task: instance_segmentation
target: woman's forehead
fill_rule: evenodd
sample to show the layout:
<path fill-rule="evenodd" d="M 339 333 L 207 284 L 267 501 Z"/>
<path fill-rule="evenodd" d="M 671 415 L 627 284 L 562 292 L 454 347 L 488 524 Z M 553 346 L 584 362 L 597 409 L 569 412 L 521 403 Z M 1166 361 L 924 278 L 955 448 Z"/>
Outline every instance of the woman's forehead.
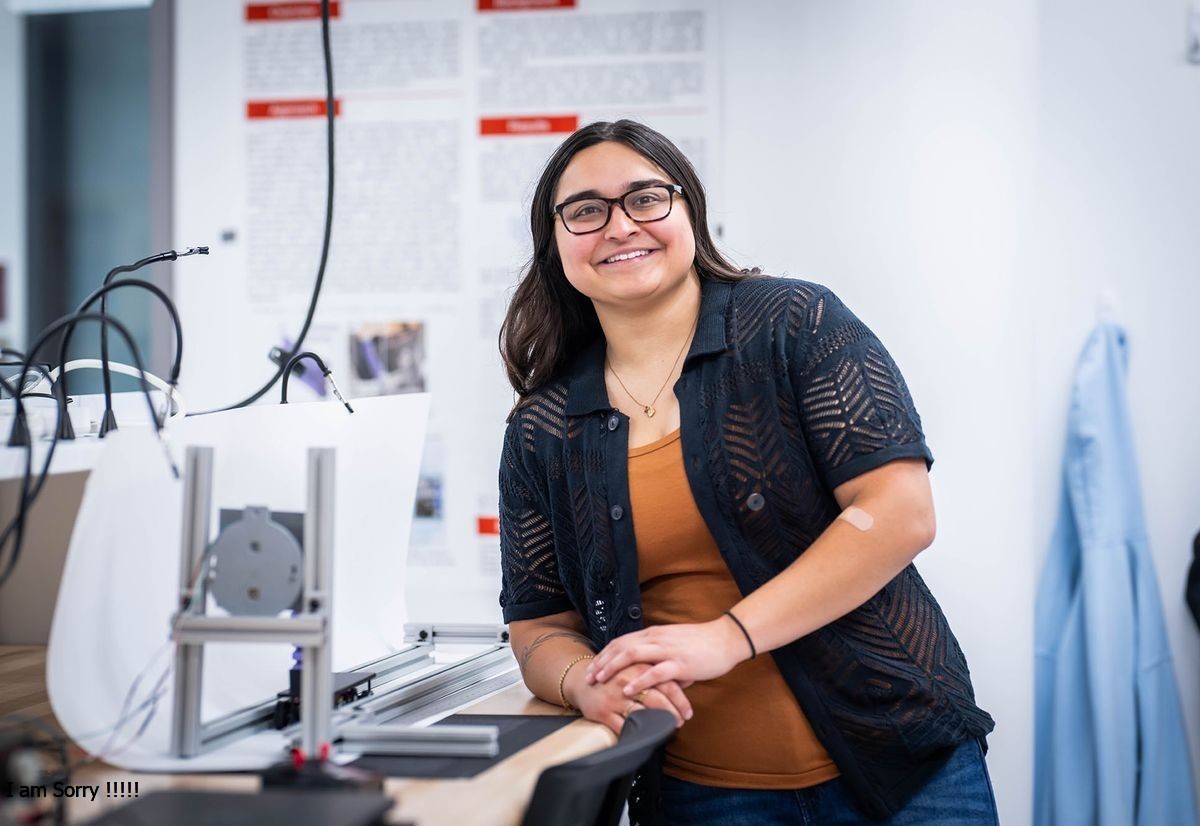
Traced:
<path fill-rule="evenodd" d="M 581 192 L 594 191 L 609 197 L 616 197 L 625 192 L 631 183 L 652 179 L 673 182 L 663 170 L 638 152 L 623 144 L 611 141 L 606 141 L 589 147 L 575 154 L 560 177 L 555 193 L 554 202 L 558 203 Z"/>

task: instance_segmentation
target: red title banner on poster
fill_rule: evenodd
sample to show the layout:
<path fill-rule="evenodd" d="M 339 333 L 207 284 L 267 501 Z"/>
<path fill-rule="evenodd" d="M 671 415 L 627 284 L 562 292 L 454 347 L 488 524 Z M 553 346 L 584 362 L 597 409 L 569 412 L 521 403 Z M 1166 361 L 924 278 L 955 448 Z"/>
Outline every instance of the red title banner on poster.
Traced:
<path fill-rule="evenodd" d="M 477 10 L 482 12 L 493 11 L 531 11 L 570 8 L 576 7 L 576 0 L 478 0 Z"/>
<path fill-rule="evenodd" d="M 247 103 L 247 117 L 251 119 L 272 118 L 289 118 L 324 117 L 327 113 L 326 99 L 307 100 L 253 101 Z M 340 114 L 340 100 L 335 99 L 334 112 L 335 117 Z"/>
<path fill-rule="evenodd" d="M 578 115 L 563 115 L 561 116 L 533 116 L 486 118 L 480 119 L 480 135 L 530 135 L 572 133 L 578 128 L 579 120 Z"/>
<path fill-rule="evenodd" d="M 301 20 L 321 19 L 321 2 L 284 2 L 282 3 L 256 3 L 246 4 L 246 22 L 296 21 Z M 340 17 L 340 2 L 330 2 L 330 19 Z"/>
<path fill-rule="evenodd" d="M 500 532 L 499 517 L 477 517 L 477 533 L 480 535 L 499 535 Z"/>

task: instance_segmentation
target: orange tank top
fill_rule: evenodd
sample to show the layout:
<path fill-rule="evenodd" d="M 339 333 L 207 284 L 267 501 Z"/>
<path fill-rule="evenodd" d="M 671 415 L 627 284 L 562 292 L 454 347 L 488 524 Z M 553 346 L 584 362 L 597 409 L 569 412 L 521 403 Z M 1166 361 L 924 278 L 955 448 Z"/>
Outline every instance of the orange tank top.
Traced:
<path fill-rule="evenodd" d="M 819 741 L 770 655 L 763 655 L 740 664 L 721 678 L 695 684 L 685 691 L 694 709 L 694 717 L 686 722 L 666 748 L 664 773 L 688 781 L 725 788 L 792 789 L 809 787 L 838 776 L 838 769 Z M 732 607 L 743 598 L 694 502 L 685 473 L 679 430 L 662 439 L 629 451 L 629 482 L 634 532 L 637 544 L 643 614 L 646 625 L 710 621 Z"/>

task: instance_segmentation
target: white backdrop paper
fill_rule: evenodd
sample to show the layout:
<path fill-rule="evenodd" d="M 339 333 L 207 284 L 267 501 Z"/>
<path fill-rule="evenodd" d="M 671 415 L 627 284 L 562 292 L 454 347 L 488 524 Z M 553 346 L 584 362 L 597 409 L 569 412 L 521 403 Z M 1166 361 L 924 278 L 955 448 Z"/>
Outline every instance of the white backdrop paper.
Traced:
<path fill-rule="evenodd" d="M 333 668 L 346 669 L 403 647 L 407 545 L 429 400 L 425 394 L 357 399 L 353 416 L 336 402 L 255 407 L 186 420 L 171 429 L 169 439 L 181 469 L 187 445 L 214 447 L 213 500 L 209 539 L 215 538 L 219 509 L 264 505 L 275 511 L 304 511 L 308 447 L 333 447 L 337 450 L 334 517 Z M 139 698 L 147 697 L 170 655 L 148 668 L 167 640 L 178 589 L 183 483 L 172 477 L 161 447 L 148 431 L 127 428 L 111 435 L 89 479 L 65 565 L 47 655 L 47 682 L 52 707 L 68 734 L 90 750 L 104 748 L 108 733 L 88 736 L 117 722 L 130 684 L 142 673 Z M 267 698 L 286 687 L 291 645 L 223 644 L 207 646 L 203 679 L 205 720 Z M 278 759 L 282 743 L 277 735 L 260 736 L 242 747 L 183 764 L 166 757 L 172 697 L 168 691 L 144 736 L 133 746 L 111 757 L 110 762 L 135 770 L 257 767 Z M 133 732 L 124 731 L 115 741 L 123 744 Z"/>

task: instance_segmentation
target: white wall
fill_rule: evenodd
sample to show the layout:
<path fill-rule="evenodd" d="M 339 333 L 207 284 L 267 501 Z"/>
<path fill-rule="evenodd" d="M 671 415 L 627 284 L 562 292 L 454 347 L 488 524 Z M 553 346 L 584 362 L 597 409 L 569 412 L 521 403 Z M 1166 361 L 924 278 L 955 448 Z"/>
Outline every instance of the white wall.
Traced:
<path fill-rule="evenodd" d="M 1182 598 L 1192 539 L 1200 528 L 1200 340 L 1197 336 L 1200 287 L 1200 67 L 1185 62 L 1187 0 L 1144 0 L 1135 4 L 1111 0 L 1042 0 L 1038 68 L 1040 95 L 1037 150 L 1038 196 L 1029 208 L 1036 214 L 1038 255 L 1033 271 L 1037 288 L 1026 303 L 1034 319 L 1036 361 L 1033 376 L 1034 455 L 1040 458 L 1034 480 L 1035 522 L 1043 536 L 1053 517 L 1070 374 L 1081 343 L 1095 319 L 1099 291 L 1108 288 L 1117 293 L 1117 318 L 1128 330 L 1130 346 L 1130 399 L 1149 534 L 1191 743 L 1196 782 L 1200 780 L 1200 639 Z"/>
<path fill-rule="evenodd" d="M 1031 794 L 1032 714 L 1032 618 L 1035 572 L 1039 548 L 1030 507 L 1032 416 L 1028 395 L 1033 320 L 1024 307 L 1023 210 L 1030 199 L 1037 10 L 1034 0 L 985 5 L 915 0 L 908 2 L 760 3 L 727 20 L 725 193 L 716 207 L 728 247 L 740 262 L 829 284 L 879 334 L 903 369 L 917 403 L 936 462 L 933 474 L 940 526 L 936 543 L 917 563 L 948 616 L 969 660 L 979 703 L 998 721 L 988 758 L 1004 824 L 1027 821 Z"/>
<path fill-rule="evenodd" d="M 0 340 L 12 346 L 22 347 L 24 337 L 25 287 L 24 121 L 24 45 L 21 18 L 9 11 L 6 3 L 0 3 L 0 262 L 7 270 L 6 317 L 0 321 Z"/>

